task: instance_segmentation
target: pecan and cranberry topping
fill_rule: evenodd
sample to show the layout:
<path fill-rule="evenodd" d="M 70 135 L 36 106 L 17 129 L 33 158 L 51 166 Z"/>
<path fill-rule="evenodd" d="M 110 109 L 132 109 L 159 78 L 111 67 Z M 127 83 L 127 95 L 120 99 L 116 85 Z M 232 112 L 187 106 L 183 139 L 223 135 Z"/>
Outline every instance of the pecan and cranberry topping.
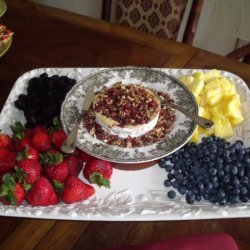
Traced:
<path fill-rule="evenodd" d="M 133 137 L 122 138 L 117 135 L 111 134 L 103 130 L 102 126 L 96 121 L 96 116 L 95 112 L 92 107 L 84 117 L 83 120 L 84 125 L 92 136 L 108 144 L 121 147 L 139 147 L 146 146 L 159 141 L 163 139 L 171 132 L 174 123 L 176 119 L 175 111 L 168 106 L 163 106 L 160 111 L 159 116 L 157 123 L 153 129 L 147 133 L 139 137 L 131 138 Z M 167 93 L 159 92 L 161 91 L 156 91 L 156 94 L 164 99 L 168 102 L 174 102 Z"/>
<path fill-rule="evenodd" d="M 94 103 L 94 111 L 98 113 L 114 120 L 118 124 L 122 127 L 128 125 L 138 125 L 147 123 L 160 112 L 160 105 L 158 100 L 154 94 L 149 90 L 138 85 L 132 84 L 123 84 L 120 82 L 114 84 L 111 88 L 104 87 L 102 91 L 97 94 Z"/>

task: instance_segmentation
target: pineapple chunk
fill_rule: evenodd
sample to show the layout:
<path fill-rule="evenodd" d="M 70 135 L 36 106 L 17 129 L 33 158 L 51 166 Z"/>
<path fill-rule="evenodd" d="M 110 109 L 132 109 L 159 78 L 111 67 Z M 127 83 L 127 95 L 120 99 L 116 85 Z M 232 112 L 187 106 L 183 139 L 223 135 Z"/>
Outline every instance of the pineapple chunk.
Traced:
<path fill-rule="evenodd" d="M 197 79 L 204 80 L 204 74 L 202 72 L 196 71 L 198 72 L 195 72 L 192 76 Z"/>
<path fill-rule="evenodd" d="M 214 120 L 218 119 L 222 119 L 226 118 L 224 114 L 223 109 L 219 106 L 214 106 L 213 108 L 212 106 L 210 110 L 213 117 L 212 119 Z"/>
<path fill-rule="evenodd" d="M 211 88 L 207 88 L 205 93 L 204 95 L 206 99 L 206 101 L 209 101 L 209 99 L 217 95 L 221 95 L 221 87 L 219 86 Z"/>
<path fill-rule="evenodd" d="M 235 127 L 242 123 L 244 120 L 244 118 L 240 109 L 237 114 L 237 117 L 231 118 L 230 119 L 232 126 Z"/>
<path fill-rule="evenodd" d="M 214 96 L 213 96 L 209 98 L 205 101 L 207 101 L 207 104 L 211 105 L 209 106 L 214 106 L 216 104 L 221 100 L 222 96 L 223 95 L 219 94 Z"/>
<path fill-rule="evenodd" d="M 222 119 L 224 120 L 220 120 L 216 122 L 215 123 L 214 129 L 215 131 L 215 135 L 222 138 L 228 138 L 232 136 L 233 135 L 233 131 L 230 121 L 228 119 Z"/>
<path fill-rule="evenodd" d="M 202 90 L 204 85 L 204 81 L 201 79 L 194 78 L 194 79 L 190 85 L 189 86 L 190 91 L 195 95 L 193 96 L 198 96 Z"/>
<path fill-rule="evenodd" d="M 220 77 L 220 71 L 219 71 L 215 69 L 214 69 L 212 70 L 211 70 L 205 73 L 204 76 L 204 81 L 207 82 L 213 79 Z"/>
<path fill-rule="evenodd" d="M 226 116 L 237 117 L 237 113 L 238 113 L 240 109 L 239 108 L 241 104 L 239 95 L 231 95 L 227 96 L 224 96 L 222 100 L 221 104 L 223 108 L 224 114 Z"/>
<path fill-rule="evenodd" d="M 232 85 L 228 79 L 224 77 L 220 77 L 222 78 L 219 78 L 219 82 L 222 89 L 222 93 L 225 95 L 229 95 L 231 93 L 232 89 L 234 86 L 235 85 Z"/>
<path fill-rule="evenodd" d="M 212 128 L 208 129 L 204 129 L 204 132 L 203 133 L 208 136 L 213 135 L 215 133 L 214 128 L 213 126 Z"/>
<path fill-rule="evenodd" d="M 193 76 L 182 76 L 179 80 L 184 84 L 187 86 L 188 86 L 192 83 L 194 79 Z"/>

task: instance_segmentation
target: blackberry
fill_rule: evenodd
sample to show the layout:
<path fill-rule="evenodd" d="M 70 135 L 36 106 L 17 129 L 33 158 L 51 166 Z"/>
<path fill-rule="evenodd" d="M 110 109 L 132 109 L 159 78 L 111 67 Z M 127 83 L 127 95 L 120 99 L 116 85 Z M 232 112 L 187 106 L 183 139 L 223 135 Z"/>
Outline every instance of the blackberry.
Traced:
<path fill-rule="evenodd" d="M 31 78 L 28 83 L 27 90 L 27 95 L 20 94 L 14 104 L 16 108 L 24 111 L 24 115 L 26 119 L 26 127 L 32 128 L 38 125 L 43 125 L 49 127 L 52 123 L 53 118 L 60 115 L 60 111 L 61 105 L 67 93 L 77 81 L 66 76 L 61 76 L 55 75 L 49 77 L 47 73 L 42 73 L 40 76 Z"/>

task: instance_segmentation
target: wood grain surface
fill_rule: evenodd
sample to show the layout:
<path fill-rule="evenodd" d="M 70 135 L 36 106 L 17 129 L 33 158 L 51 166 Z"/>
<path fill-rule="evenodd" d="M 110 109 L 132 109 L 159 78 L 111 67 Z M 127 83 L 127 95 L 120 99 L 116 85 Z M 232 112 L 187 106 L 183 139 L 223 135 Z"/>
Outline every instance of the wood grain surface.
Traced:
<path fill-rule="evenodd" d="M 42 67 L 104 67 L 125 66 L 129 65 L 151 67 L 191 68 L 203 68 L 210 69 L 215 68 L 232 72 L 244 79 L 250 87 L 250 66 L 191 46 L 159 38 L 110 23 L 36 4 L 29 1 L 7 0 L 8 10 L 0 21 L 15 32 L 11 49 L 0 59 L 0 108 L 3 106 L 14 83 L 19 76 L 32 69 Z M 0 249 L 84 249 L 88 250 L 115 246 L 134 245 L 154 242 L 178 236 L 224 232 L 233 236 L 241 250 L 250 250 L 250 218 L 208 220 L 174 221 L 132 222 L 105 222 L 48 220 L 6 217 L 0 217 Z"/>

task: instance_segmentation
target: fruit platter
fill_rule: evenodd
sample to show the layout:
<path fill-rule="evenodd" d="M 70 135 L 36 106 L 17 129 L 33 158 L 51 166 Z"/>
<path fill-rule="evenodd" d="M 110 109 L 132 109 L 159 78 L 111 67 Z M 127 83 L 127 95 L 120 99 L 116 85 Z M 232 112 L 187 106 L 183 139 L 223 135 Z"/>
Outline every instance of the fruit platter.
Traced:
<path fill-rule="evenodd" d="M 42 68 L 32 70 L 20 76 L 16 81 L 0 114 L 0 167 L 1 173 L 0 202 L 0 216 L 75 220 L 120 221 L 185 220 L 246 217 L 250 216 L 250 107 L 250 94 L 246 83 L 239 77 L 229 72 L 217 70 L 144 68 L 125 67 L 112 69 L 102 68 Z M 102 89 L 103 84 L 108 78 L 104 79 L 103 72 L 109 73 L 117 70 L 123 72 L 139 70 L 141 74 L 139 81 L 148 83 L 141 88 L 157 89 L 165 97 L 176 102 L 184 96 L 184 104 L 190 111 L 213 121 L 214 126 L 207 130 L 200 128 L 178 111 L 168 110 L 172 122 L 170 128 L 160 141 L 154 141 L 149 145 L 134 144 L 124 147 L 109 144 L 96 133 L 97 125 L 88 129 L 89 121 L 80 125 L 77 143 L 78 147 L 73 154 L 64 154 L 60 149 L 63 142 L 72 128 L 84 97 L 92 87 L 104 97 L 109 89 L 118 96 L 117 91 L 121 89 L 131 95 L 130 91 L 134 87 L 115 85 Z M 187 128 L 177 136 L 181 143 L 171 149 L 163 151 L 154 158 L 147 148 L 160 145 L 161 141 L 173 132 L 178 124 Z M 115 151 L 119 147 L 119 153 L 128 150 L 137 154 L 129 154 L 127 171 L 115 168 L 113 164 L 119 158 L 109 157 L 100 154 L 111 150 Z M 98 155 L 84 138 L 85 134 L 96 142 L 100 140 L 105 147 Z M 163 84 L 159 89 L 157 81 L 166 82 L 166 75 L 178 79 L 177 91 L 172 91 L 168 84 Z M 151 155 L 146 160 L 158 160 L 153 166 L 135 171 L 133 167 L 145 160 L 145 155 Z M 148 104 L 152 112 L 158 112 L 157 103 L 151 100 Z M 91 118 L 91 112 L 102 112 L 102 108 L 93 105 L 93 110 L 85 116 Z M 101 105 L 105 104 L 108 99 L 101 99 Z M 95 82 L 87 80 L 97 77 Z M 127 80 L 134 85 L 133 79 Z M 164 79 L 160 78 L 162 72 Z M 135 119 L 134 124 L 139 125 Z M 177 97 L 172 93 L 178 93 Z M 145 91 L 140 88 L 139 92 Z M 148 119 L 154 116 L 149 115 Z"/>

